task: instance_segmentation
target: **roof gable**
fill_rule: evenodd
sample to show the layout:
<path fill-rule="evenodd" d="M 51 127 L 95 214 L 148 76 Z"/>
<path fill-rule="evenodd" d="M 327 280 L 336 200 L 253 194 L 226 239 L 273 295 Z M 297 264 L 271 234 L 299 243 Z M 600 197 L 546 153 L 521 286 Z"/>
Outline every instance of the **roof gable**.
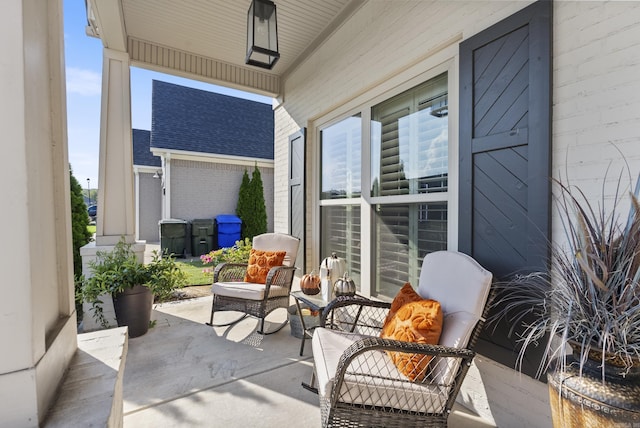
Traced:
<path fill-rule="evenodd" d="M 152 118 L 151 147 L 158 148 L 266 159 L 274 159 L 274 117 L 271 105 L 154 80 L 152 86 Z"/>
<path fill-rule="evenodd" d="M 159 157 L 152 154 L 150 150 L 150 144 L 151 132 L 146 130 L 134 129 L 132 130 L 133 150 L 133 164 L 139 166 L 148 166 L 161 167 L 161 161 Z"/>

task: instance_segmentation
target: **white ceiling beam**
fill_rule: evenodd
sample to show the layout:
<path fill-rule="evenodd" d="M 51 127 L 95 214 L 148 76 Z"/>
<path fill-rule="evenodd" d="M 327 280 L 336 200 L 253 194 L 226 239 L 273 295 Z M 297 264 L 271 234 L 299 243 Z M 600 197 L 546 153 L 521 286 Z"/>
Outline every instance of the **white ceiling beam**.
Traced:
<path fill-rule="evenodd" d="M 122 4 L 122 0 L 87 0 L 87 10 L 89 25 L 88 34 L 101 38 L 104 47 L 114 50 L 125 52 L 127 51 L 127 39 Z"/>

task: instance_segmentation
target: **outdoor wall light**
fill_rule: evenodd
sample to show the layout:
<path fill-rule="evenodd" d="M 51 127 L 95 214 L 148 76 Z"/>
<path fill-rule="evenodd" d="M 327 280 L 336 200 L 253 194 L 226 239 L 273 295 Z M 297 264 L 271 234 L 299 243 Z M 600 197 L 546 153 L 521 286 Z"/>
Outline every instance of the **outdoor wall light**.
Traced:
<path fill-rule="evenodd" d="M 159 170 L 155 172 L 153 176 L 154 179 L 158 179 L 162 177 L 162 172 L 163 171 Z"/>
<path fill-rule="evenodd" d="M 277 32 L 276 6 L 272 1 L 266 0 L 252 0 L 248 13 L 247 20 L 247 53 L 245 61 L 246 64 L 268 69 L 272 69 L 279 58 Z"/>

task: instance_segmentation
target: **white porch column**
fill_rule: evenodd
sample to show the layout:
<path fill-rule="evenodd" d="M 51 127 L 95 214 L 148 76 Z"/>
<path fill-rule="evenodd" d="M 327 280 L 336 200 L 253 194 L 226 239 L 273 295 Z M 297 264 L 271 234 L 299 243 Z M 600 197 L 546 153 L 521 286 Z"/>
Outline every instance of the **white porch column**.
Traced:
<path fill-rule="evenodd" d="M 0 425 L 10 427 L 38 427 L 44 420 L 50 406 L 56 396 L 58 387 L 77 347 L 76 321 L 73 285 L 72 245 L 69 173 L 66 124 L 66 108 L 62 0 L 38 1 L 4 0 L 0 9 L 0 46 L 3 54 L 0 58 L 0 122 L 3 155 L 0 159 L 0 198 L 4 203 L 4 209 L 0 211 L 5 246 L 0 261 L 2 299 L 0 299 L 0 339 L 3 345 L 0 354 Z"/>
<path fill-rule="evenodd" d="M 171 157 L 170 153 L 165 153 L 162 157 L 162 167 L 163 171 L 162 182 L 162 219 L 168 219 L 172 218 L 171 215 Z"/>
<path fill-rule="evenodd" d="M 81 249 L 83 260 L 83 272 L 86 277 L 93 275 L 88 263 L 96 258 L 97 251 L 109 252 L 122 236 L 127 243 L 135 243 L 132 248 L 140 261 L 144 260 L 145 243 L 136 243 L 136 211 L 134 199 L 134 177 L 133 166 L 129 55 L 125 52 L 104 47 L 103 54 L 102 95 L 101 108 L 99 167 L 99 178 L 97 214 L 96 241 L 88 244 Z M 93 317 L 91 305 L 84 302 L 84 330 L 89 331 L 100 328 Z M 104 314 L 111 326 L 116 325 L 111 296 L 102 296 Z"/>
<path fill-rule="evenodd" d="M 107 246 L 116 244 L 122 235 L 129 244 L 135 241 L 135 219 L 131 117 L 129 57 L 127 53 L 106 48 L 103 51 L 103 61 L 99 171 L 99 182 L 96 239 L 96 246 Z"/>

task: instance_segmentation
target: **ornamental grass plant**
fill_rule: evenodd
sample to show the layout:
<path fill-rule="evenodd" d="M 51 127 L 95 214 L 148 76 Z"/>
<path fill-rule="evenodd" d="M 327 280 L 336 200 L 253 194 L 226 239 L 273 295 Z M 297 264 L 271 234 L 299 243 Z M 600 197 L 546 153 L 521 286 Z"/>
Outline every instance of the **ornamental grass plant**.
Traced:
<path fill-rule="evenodd" d="M 620 176 L 616 186 L 613 208 L 607 212 L 604 195 L 595 208 L 580 188 L 555 181 L 560 190 L 557 204 L 566 238 L 566 246 L 552 248 L 551 273 L 539 272 L 517 276 L 513 280 L 498 284 L 501 297 L 495 301 L 497 310 L 492 322 L 505 318 L 511 324 L 511 335 L 518 328 L 522 328 L 518 334 L 522 346 L 516 363 L 520 369 L 528 347 L 543 343 L 543 358 L 537 373 L 537 378 L 544 373 L 555 358 L 561 371 L 567 364 L 566 345 L 571 345 L 580 365 L 580 374 L 587 359 L 596 355 L 601 364 L 603 382 L 606 367 L 624 376 L 640 362 L 640 226 L 639 179 L 634 193 L 629 193 L 631 204 L 625 219 L 619 211 L 623 196 Z"/>

